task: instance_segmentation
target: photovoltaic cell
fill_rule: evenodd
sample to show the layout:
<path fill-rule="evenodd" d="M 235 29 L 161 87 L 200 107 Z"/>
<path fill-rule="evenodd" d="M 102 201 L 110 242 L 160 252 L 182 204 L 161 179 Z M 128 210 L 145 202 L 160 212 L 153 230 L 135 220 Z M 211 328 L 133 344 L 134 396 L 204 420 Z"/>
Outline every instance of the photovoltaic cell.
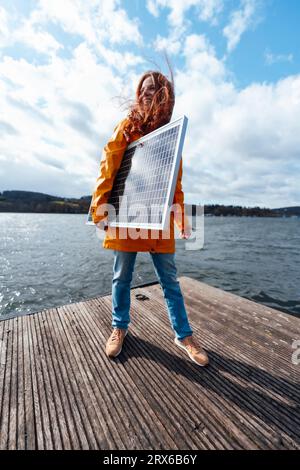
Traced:
<path fill-rule="evenodd" d="M 173 201 L 187 123 L 187 117 L 183 117 L 160 128 L 130 144 L 124 154 L 120 168 L 115 178 L 112 190 L 108 201 L 115 209 L 114 213 L 109 213 L 108 224 L 114 227 L 134 227 L 160 229 L 164 229 L 168 220 L 168 209 Z M 87 223 L 91 222 L 89 218 Z"/>

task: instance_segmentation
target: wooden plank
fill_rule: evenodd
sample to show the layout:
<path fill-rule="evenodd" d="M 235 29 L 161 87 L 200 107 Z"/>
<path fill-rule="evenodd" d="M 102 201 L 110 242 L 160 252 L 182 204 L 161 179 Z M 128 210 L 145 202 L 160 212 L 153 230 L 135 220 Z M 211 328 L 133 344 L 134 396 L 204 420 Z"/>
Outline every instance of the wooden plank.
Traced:
<path fill-rule="evenodd" d="M 44 369 L 45 357 L 44 351 L 42 347 L 42 343 L 38 342 L 35 324 L 35 319 L 36 315 L 32 315 L 30 324 L 31 328 L 31 333 L 33 349 L 34 363 L 34 374 L 36 377 L 36 385 L 40 403 L 40 407 L 39 409 L 40 413 L 39 417 L 43 438 L 39 445 L 39 449 L 52 450 L 54 446 L 52 435 L 52 421 L 49 415 L 49 409 L 47 393 L 47 384 L 45 381 Z M 52 400 L 52 397 L 49 398 Z"/>
<path fill-rule="evenodd" d="M 43 340 L 40 334 L 39 327 L 38 315 L 32 315 L 31 322 L 37 368 L 39 379 L 39 389 L 40 399 L 42 403 L 42 418 L 44 438 L 44 449 L 49 450 L 62 448 L 57 430 L 57 423 L 54 405 L 54 396 L 51 388 L 48 370 L 47 358 L 47 353 L 44 348 Z"/>
<path fill-rule="evenodd" d="M 38 365 L 38 353 L 32 332 L 33 324 L 33 315 L 30 315 L 28 321 L 27 325 L 27 329 L 29 349 L 29 355 L 31 367 L 32 393 L 33 417 L 34 421 L 35 433 L 35 445 L 37 449 L 41 450 L 45 449 L 45 436 L 43 427 L 42 416 L 42 408 L 43 404 L 41 401 L 41 397 L 39 391 L 40 371 Z"/>
<path fill-rule="evenodd" d="M 44 339 L 40 329 L 40 315 L 32 315 L 32 331 L 35 345 L 37 346 L 39 367 L 39 382 L 40 396 L 43 404 L 42 409 L 43 422 L 45 441 L 45 450 L 62 449 L 62 444 L 61 439 L 55 406 L 55 399 L 49 375 L 49 369 L 48 360 L 49 352 L 45 347 Z"/>
<path fill-rule="evenodd" d="M 0 449 L 8 449 L 9 432 L 10 412 L 10 404 L 11 398 L 10 394 L 11 388 L 12 363 L 13 359 L 12 348 L 13 350 L 12 333 L 12 320 L 8 320 L 5 324 L 4 336 L 4 340 L 6 352 L 5 361 L 5 367 L 3 373 L 3 382 L 1 382 L 1 388 L 3 387 L 2 405 L 2 409 L 0 427 Z"/>
<path fill-rule="evenodd" d="M 24 389 L 25 411 L 25 431 L 24 435 L 25 441 L 25 448 L 29 450 L 37 449 L 35 418 L 34 406 L 33 391 L 32 368 L 30 352 L 31 344 L 31 338 L 28 331 L 31 318 L 30 316 L 26 317 L 21 317 L 23 334 L 23 349 L 24 371 Z M 19 431 L 22 432 L 22 427 Z"/>
<path fill-rule="evenodd" d="M 65 405 L 67 408 L 68 423 L 72 442 L 72 448 L 77 449 L 88 449 L 89 447 L 84 428 L 84 426 L 80 401 L 78 398 L 79 393 L 77 383 L 67 357 L 68 350 L 64 348 L 61 336 L 61 328 L 60 323 L 57 319 L 58 314 L 56 309 L 51 309 L 52 313 L 53 314 L 47 315 L 47 321 L 46 326 L 52 338 L 55 354 L 54 354 L 59 381 L 60 388 L 64 395 Z"/>
<path fill-rule="evenodd" d="M 16 435 L 16 444 L 15 448 L 19 450 L 24 450 L 26 445 L 25 440 L 25 394 L 24 390 L 25 386 L 24 367 L 23 354 L 23 328 L 22 317 L 17 317 L 17 324 L 16 328 L 17 332 L 17 412 Z"/>
<path fill-rule="evenodd" d="M 51 328 L 47 328 L 47 319 L 48 315 L 55 315 L 56 311 L 50 311 L 48 312 L 41 312 L 41 314 L 36 316 L 40 326 L 40 333 L 46 353 L 45 355 L 47 362 L 48 372 L 54 399 L 54 405 L 57 415 L 58 428 L 54 427 L 53 432 L 56 445 L 55 449 L 60 449 L 69 450 L 73 448 L 71 435 L 71 431 L 69 428 L 68 419 L 70 410 L 68 406 L 68 401 L 66 395 L 66 389 L 63 383 L 61 383 L 60 374 L 56 352 L 50 332 Z"/>
<path fill-rule="evenodd" d="M 6 332 L 7 322 L 2 321 L 4 322 L 0 322 L 0 448 L 5 448 L 4 435 L 4 402 L 5 380 L 5 374 L 7 366 L 7 340 L 8 338 Z M 1 438 L 2 435 L 2 440 Z"/>
<path fill-rule="evenodd" d="M 80 399 L 82 401 L 87 414 L 86 421 L 86 428 L 94 433 L 89 437 L 89 444 L 90 448 L 104 448 L 108 446 L 113 449 L 115 443 L 103 421 L 102 409 L 105 409 L 110 406 L 110 401 L 102 402 L 101 409 L 95 398 L 95 385 L 99 377 L 99 370 L 93 375 L 90 369 L 89 358 L 85 351 L 89 349 L 88 342 L 84 341 L 80 349 L 80 345 L 82 342 L 82 335 L 77 335 L 75 330 L 77 322 L 74 315 L 68 318 L 66 312 L 66 307 L 61 307 L 58 311 L 58 319 L 64 326 L 64 334 L 68 343 L 68 348 L 70 352 L 70 360 L 73 365 L 73 372 L 78 382 L 79 386 L 82 391 L 82 395 Z M 117 426 L 114 431 L 118 432 Z"/>
<path fill-rule="evenodd" d="M 12 349 L 11 372 L 11 381 L 9 395 L 10 395 L 9 406 L 9 417 L 8 440 L 7 445 L 9 449 L 15 449 L 17 446 L 17 412 L 18 380 L 18 362 L 17 364 L 18 356 L 18 318 L 11 319 L 11 332 L 10 332 L 12 339 Z"/>

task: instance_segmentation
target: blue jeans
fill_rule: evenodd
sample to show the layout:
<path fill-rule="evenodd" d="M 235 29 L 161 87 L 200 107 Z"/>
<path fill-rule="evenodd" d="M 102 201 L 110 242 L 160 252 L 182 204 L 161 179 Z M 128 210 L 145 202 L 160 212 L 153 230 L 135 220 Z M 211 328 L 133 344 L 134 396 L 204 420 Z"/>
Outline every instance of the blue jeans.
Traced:
<path fill-rule="evenodd" d="M 166 302 L 170 322 L 177 338 L 182 339 L 193 334 L 189 324 L 183 298 L 177 276 L 177 272 L 175 264 L 175 254 L 163 253 L 152 253 L 150 252 L 154 266 L 155 271 L 162 288 Z M 114 250 L 114 259 L 112 289 L 112 328 L 118 328 L 127 329 L 130 322 L 130 288 L 137 252 L 127 252 Z"/>

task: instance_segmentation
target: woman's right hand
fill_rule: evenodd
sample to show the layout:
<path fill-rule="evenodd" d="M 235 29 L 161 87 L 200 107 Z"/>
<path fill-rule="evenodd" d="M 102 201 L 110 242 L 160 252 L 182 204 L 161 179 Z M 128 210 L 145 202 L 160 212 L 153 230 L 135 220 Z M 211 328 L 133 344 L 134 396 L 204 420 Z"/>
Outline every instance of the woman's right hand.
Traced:
<path fill-rule="evenodd" d="M 95 224 L 98 229 L 102 230 L 107 231 L 108 227 L 107 223 L 104 221 L 102 220 L 100 221 Z"/>

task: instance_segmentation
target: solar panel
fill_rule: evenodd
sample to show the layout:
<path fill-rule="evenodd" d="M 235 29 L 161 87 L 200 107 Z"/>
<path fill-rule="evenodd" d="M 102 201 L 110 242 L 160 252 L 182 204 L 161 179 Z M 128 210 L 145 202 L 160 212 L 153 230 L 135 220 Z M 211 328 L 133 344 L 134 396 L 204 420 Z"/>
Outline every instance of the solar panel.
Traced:
<path fill-rule="evenodd" d="M 109 211 L 107 224 L 113 227 L 143 228 L 165 230 L 168 221 L 169 209 L 173 202 L 178 173 L 187 124 L 187 118 L 184 116 L 165 125 L 130 144 L 125 151 L 122 162 L 115 179 L 108 201 L 113 207 L 115 211 Z M 89 211 L 87 223 L 92 223 L 92 219 L 90 209 Z"/>

